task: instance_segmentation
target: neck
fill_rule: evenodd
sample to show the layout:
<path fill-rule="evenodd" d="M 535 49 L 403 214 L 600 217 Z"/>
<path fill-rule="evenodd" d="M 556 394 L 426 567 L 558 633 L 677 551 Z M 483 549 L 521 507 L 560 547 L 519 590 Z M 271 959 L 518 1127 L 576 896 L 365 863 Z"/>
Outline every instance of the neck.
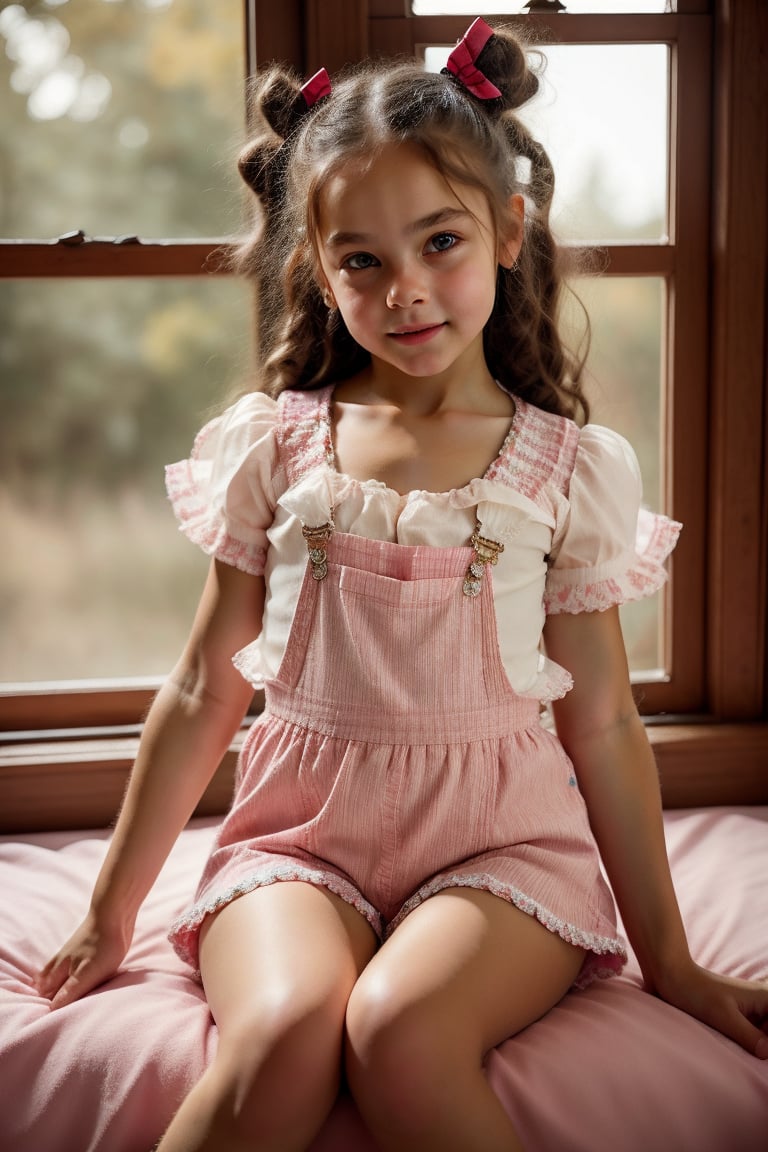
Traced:
<path fill-rule="evenodd" d="M 430 377 L 410 376 L 399 372 L 387 364 L 375 360 L 355 379 L 358 402 L 385 403 L 416 416 L 427 416 L 446 411 L 466 410 L 470 411 L 487 409 L 489 404 L 495 406 L 504 396 L 487 368 L 484 358 L 480 357 L 477 362 L 470 364 L 454 364 L 446 372 Z"/>

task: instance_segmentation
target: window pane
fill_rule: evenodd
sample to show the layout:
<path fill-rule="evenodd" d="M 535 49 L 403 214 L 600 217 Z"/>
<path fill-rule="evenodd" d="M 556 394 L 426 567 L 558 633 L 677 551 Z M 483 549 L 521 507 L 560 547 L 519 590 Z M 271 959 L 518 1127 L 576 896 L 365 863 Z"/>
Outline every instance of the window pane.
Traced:
<path fill-rule="evenodd" d="M 243 128 L 243 0 L 79 0 L 7 4 L 0 12 L 0 130 L 5 168 L 0 206 L 0 236 L 48 239 L 79 228 L 92 236 L 137 234 L 145 237 L 229 235 L 237 226 L 239 193 L 233 157 Z"/>
<path fill-rule="evenodd" d="M 653 240 L 666 240 L 668 91 L 669 51 L 663 44 L 611 45 L 546 45 L 546 71 L 538 94 L 521 112 L 521 119 L 547 149 L 555 169 L 556 183 L 552 220 L 557 235 L 565 241 L 595 242 Z M 437 71 L 444 66 L 450 47 L 426 49 L 426 67 Z"/>
<path fill-rule="evenodd" d="M 411 7 L 414 15 L 465 14 L 471 15 L 520 14 L 531 0 L 413 0 Z M 675 10 L 675 0 L 560 0 L 567 12 L 573 14 L 596 13 L 662 13 Z"/>
<path fill-rule="evenodd" d="M 662 428 L 662 339 L 666 301 L 665 281 L 652 277 L 605 277 L 580 280 L 573 286 L 590 316 L 592 337 L 587 367 L 588 380 L 586 388 L 592 422 L 610 427 L 627 437 L 637 453 L 643 480 L 644 503 L 653 510 L 664 511 L 661 458 Z M 664 670 L 663 599 L 657 596 L 621 608 L 622 619 L 633 672 Z M 583 313 L 572 298 L 566 310 L 564 329 L 569 342 L 576 343 L 583 328 Z"/>
<path fill-rule="evenodd" d="M 250 295 L 239 280 L 197 278 L 193 280 L 35 281 L 0 283 L 0 528 L 4 546 L 0 573 L 0 682 L 165 675 L 175 660 L 187 634 L 208 561 L 178 530 L 163 488 L 163 464 L 187 456 L 197 429 L 249 374 Z"/>

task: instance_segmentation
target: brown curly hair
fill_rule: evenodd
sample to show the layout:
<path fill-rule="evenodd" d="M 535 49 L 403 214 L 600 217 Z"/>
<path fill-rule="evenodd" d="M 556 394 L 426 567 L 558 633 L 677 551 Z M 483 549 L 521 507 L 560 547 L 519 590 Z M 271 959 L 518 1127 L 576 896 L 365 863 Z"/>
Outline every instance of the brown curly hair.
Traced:
<path fill-rule="evenodd" d="M 369 355 L 350 335 L 339 313 L 324 303 L 319 284 L 316 239 L 320 198 L 327 181 L 353 158 L 359 164 L 394 143 L 414 144 L 448 182 L 479 188 L 486 196 L 498 234 L 502 231 L 510 195 L 522 192 L 526 204 L 523 245 L 513 269 L 498 267 L 495 304 L 484 330 L 484 351 L 489 370 L 505 389 L 545 410 L 585 422 L 589 408 L 581 386 L 589 331 L 580 354 L 565 347 L 558 326 L 566 272 L 572 270 L 568 252 L 557 245 L 549 223 L 555 176 L 548 156 L 514 112 L 538 91 L 538 76 L 530 66 L 526 47 L 511 29 L 496 29 L 476 63 L 502 94 L 491 102 L 476 99 L 452 76 L 427 72 L 418 61 L 366 63 L 335 82 L 332 94 L 309 110 L 301 95 L 298 76 L 275 66 L 256 77 L 250 96 L 257 133 L 240 155 L 238 168 L 262 206 L 259 226 L 237 253 L 236 268 L 256 280 L 259 291 L 260 352 L 263 365 L 262 389 L 274 396 L 285 388 L 310 389 L 353 376 L 370 361 Z"/>

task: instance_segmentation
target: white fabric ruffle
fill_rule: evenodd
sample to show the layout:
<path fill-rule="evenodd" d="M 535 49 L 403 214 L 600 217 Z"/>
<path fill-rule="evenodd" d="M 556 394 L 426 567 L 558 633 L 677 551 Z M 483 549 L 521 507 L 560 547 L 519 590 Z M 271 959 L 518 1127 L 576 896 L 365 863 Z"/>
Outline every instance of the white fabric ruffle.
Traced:
<path fill-rule="evenodd" d="M 260 575 L 264 570 L 268 529 L 274 514 L 273 476 L 277 463 L 275 432 L 276 403 L 265 395 L 254 393 L 244 397 L 224 413 L 208 422 L 198 434 L 190 458 L 165 467 L 166 489 L 181 530 L 206 553 L 251 574 Z"/>
<path fill-rule="evenodd" d="M 642 483 L 636 455 L 627 441 L 612 430 L 589 424 L 582 430 L 568 493 L 558 512 L 544 596 L 545 610 L 551 614 L 602 610 L 653 594 L 668 579 L 664 563 L 674 547 L 682 525 L 641 507 Z"/>

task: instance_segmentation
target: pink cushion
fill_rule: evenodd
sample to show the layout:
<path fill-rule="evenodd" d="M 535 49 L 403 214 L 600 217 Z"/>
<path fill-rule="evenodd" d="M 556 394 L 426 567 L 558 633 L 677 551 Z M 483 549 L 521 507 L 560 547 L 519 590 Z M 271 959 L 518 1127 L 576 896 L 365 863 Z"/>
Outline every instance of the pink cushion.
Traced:
<path fill-rule="evenodd" d="M 165 929 L 191 895 L 213 834 L 213 821 L 202 821 L 185 830 L 141 913 L 133 945 L 119 974 L 97 992 L 54 1014 L 33 990 L 32 974 L 65 939 L 85 910 L 108 834 L 99 832 L 38 834 L 20 839 L 0 838 L 0 1146 L 18 1152 L 145 1152 L 156 1142 L 173 1112 L 215 1052 L 216 1034 L 200 988 L 166 942 Z M 539 1152 L 764 1152 L 768 1144 L 768 1067 L 710 1029 L 643 992 L 633 958 L 623 976 L 571 994 L 545 1018 L 493 1051 L 488 1062 L 488 1077 L 515 1122 L 526 1146 Z M 695 958 L 717 970 L 744 977 L 768 979 L 768 807 L 670 812 L 665 817 L 672 870 Z M 311 1152 L 374 1152 L 351 1102 L 340 1100 Z"/>

